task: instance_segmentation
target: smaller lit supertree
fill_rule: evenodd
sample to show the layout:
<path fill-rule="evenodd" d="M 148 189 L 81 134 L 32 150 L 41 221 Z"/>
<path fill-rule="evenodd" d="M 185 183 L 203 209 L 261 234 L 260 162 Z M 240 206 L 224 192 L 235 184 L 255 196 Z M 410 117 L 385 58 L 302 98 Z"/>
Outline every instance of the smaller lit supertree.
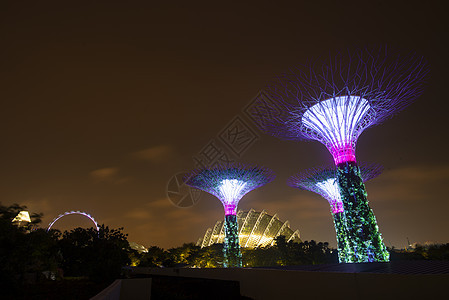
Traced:
<path fill-rule="evenodd" d="M 316 168 L 307 170 L 290 177 L 287 183 L 291 187 L 314 192 L 320 195 L 328 201 L 330 205 L 334 223 L 338 250 L 339 262 L 344 263 L 352 263 L 358 261 L 356 253 L 357 245 L 349 236 L 346 215 L 339 188 L 336 170 L 335 168 Z M 360 171 L 363 183 L 378 176 L 383 170 L 382 166 L 377 164 L 359 164 Z"/>
<path fill-rule="evenodd" d="M 195 170 L 186 176 L 184 181 L 187 185 L 209 193 L 218 198 L 224 206 L 225 214 L 224 267 L 242 267 L 242 262 L 239 243 L 239 236 L 237 218 L 236 214 L 239 201 L 244 195 L 253 190 L 266 184 L 274 179 L 274 175 L 271 170 L 259 166 L 249 165 L 234 164 L 229 166 L 217 167 L 210 169 L 201 169 Z"/>

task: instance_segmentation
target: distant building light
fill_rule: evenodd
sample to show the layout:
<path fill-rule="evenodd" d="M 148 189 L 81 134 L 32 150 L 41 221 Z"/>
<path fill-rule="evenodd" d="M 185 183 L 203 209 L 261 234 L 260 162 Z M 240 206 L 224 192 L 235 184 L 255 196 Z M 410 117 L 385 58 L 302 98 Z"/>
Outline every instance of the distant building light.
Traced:
<path fill-rule="evenodd" d="M 16 217 L 11 221 L 13 222 L 31 222 L 30 216 L 28 211 L 20 211 Z"/>

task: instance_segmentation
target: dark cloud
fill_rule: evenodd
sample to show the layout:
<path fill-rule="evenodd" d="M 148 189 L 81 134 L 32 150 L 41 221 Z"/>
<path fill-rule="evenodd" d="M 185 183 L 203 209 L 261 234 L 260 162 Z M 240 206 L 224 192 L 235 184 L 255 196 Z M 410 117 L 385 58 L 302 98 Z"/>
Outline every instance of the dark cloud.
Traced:
<path fill-rule="evenodd" d="M 91 172 L 90 171 L 90 176 L 95 179 L 97 180 L 104 181 L 108 181 L 117 177 L 118 175 L 119 169 L 115 167 L 111 167 L 107 168 L 104 168 L 95 170 Z"/>
<path fill-rule="evenodd" d="M 92 179 L 96 182 L 104 182 L 116 184 L 122 184 L 132 180 L 130 177 L 124 177 L 120 176 L 119 172 L 119 168 L 115 167 L 110 167 L 106 168 L 103 168 L 92 171 L 89 174 Z"/>
<path fill-rule="evenodd" d="M 133 153 L 132 155 L 137 158 L 142 160 L 147 161 L 154 163 L 159 163 L 166 162 L 174 153 L 174 151 L 172 147 L 168 145 L 158 145 L 160 146 L 155 146 L 142 150 Z"/>

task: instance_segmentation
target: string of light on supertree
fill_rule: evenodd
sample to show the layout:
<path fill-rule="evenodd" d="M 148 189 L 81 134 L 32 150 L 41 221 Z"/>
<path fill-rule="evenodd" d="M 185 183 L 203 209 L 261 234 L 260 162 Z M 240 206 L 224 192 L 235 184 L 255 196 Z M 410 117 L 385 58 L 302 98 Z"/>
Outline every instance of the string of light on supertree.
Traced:
<path fill-rule="evenodd" d="M 287 184 L 292 187 L 313 192 L 320 195 L 328 201 L 330 205 L 336 234 L 338 253 L 340 263 L 351 263 L 357 261 L 354 248 L 357 247 L 350 238 L 347 226 L 346 214 L 344 210 L 344 206 L 341 200 L 340 192 L 336 176 L 336 172 L 335 168 L 322 168 L 310 169 L 297 174 L 288 179 Z M 376 177 L 381 173 L 383 169 L 381 165 L 375 164 L 361 164 L 360 169 L 361 175 L 364 182 Z"/>
<path fill-rule="evenodd" d="M 218 198 L 223 204 L 225 212 L 225 227 L 224 252 L 224 267 L 242 267 L 242 260 L 240 250 L 237 217 L 236 215 L 238 203 L 244 195 L 253 190 L 266 184 L 274 179 L 274 175 L 270 169 L 252 165 L 233 164 L 227 166 L 217 167 L 210 169 L 201 169 L 195 170 L 188 174 L 184 180 L 188 186 L 202 190 L 211 194 Z"/>
<path fill-rule="evenodd" d="M 313 63 L 304 68 L 296 68 L 276 78 L 266 87 L 265 92 L 281 111 L 278 116 L 264 115 L 260 127 L 264 131 L 280 138 L 290 140 L 310 139 L 319 141 L 325 145 L 333 156 L 337 169 L 337 175 L 342 201 L 344 205 L 351 238 L 357 245 L 356 253 L 358 262 L 389 261 L 389 255 L 383 242 L 373 213 L 368 203 L 366 191 L 356 161 L 355 151 L 357 139 L 366 128 L 380 123 L 406 107 L 423 92 L 424 82 L 428 69 L 422 57 L 412 54 L 402 55 L 391 52 L 385 46 L 377 49 L 360 49 L 340 53 L 321 62 Z"/>

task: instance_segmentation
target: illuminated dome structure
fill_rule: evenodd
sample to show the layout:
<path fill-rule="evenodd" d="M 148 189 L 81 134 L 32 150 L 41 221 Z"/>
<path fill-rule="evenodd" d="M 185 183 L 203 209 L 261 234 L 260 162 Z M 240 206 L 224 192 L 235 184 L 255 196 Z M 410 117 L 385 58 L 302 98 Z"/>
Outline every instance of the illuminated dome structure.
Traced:
<path fill-rule="evenodd" d="M 253 165 L 231 164 L 227 166 L 221 166 L 209 169 L 198 169 L 187 175 L 184 181 L 186 185 L 210 193 L 219 199 L 222 203 L 225 211 L 224 226 L 225 237 L 224 240 L 224 267 L 241 267 L 242 263 L 239 242 L 237 215 L 236 217 L 238 203 L 242 197 L 251 191 L 264 185 L 270 182 L 274 179 L 274 174 L 269 169 Z"/>
<path fill-rule="evenodd" d="M 310 191 L 320 195 L 328 201 L 330 205 L 335 228 L 338 251 L 338 255 L 340 263 L 351 263 L 357 260 L 356 254 L 357 246 L 354 241 L 350 239 L 347 224 L 347 220 L 336 176 L 336 172 L 335 168 L 330 168 L 324 167 L 320 168 L 310 169 L 290 177 L 287 183 L 291 187 Z M 378 176 L 382 172 L 383 168 L 380 164 L 360 164 L 360 170 L 363 181 L 365 182 Z"/>
<path fill-rule="evenodd" d="M 245 248 L 249 248 L 264 247 L 274 245 L 274 239 L 277 237 L 282 235 L 286 237 L 286 241 L 301 242 L 300 238 L 300 234 L 298 230 L 294 231 L 289 227 L 289 221 L 282 222 L 276 215 L 272 216 L 267 214 L 265 210 L 261 212 L 257 212 L 253 209 L 247 211 L 238 211 L 237 216 L 237 220 L 239 227 L 239 239 L 240 247 Z M 224 228 L 224 220 L 219 220 L 213 228 L 208 228 L 203 238 L 200 238 L 197 243 L 197 246 L 205 247 L 210 246 L 216 243 L 223 243 L 225 235 Z"/>
<path fill-rule="evenodd" d="M 408 55 L 397 54 L 384 47 L 376 49 L 360 49 L 340 53 L 326 60 L 314 62 L 304 68 L 293 69 L 277 77 L 267 85 L 264 91 L 274 104 L 270 109 L 279 113 L 258 116 L 260 129 L 271 135 L 288 140 L 316 140 L 323 144 L 334 157 L 340 194 L 345 210 L 350 238 L 357 245 L 356 262 L 382 262 L 389 261 L 389 254 L 384 244 L 373 212 L 368 204 L 366 190 L 356 160 L 355 152 L 357 140 L 364 130 L 382 122 L 406 107 L 424 91 L 424 82 L 428 69 L 423 58 L 414 54 Z M 261 106 L 266 106 L 267 102 L 261 99 Z"/>
<path fill-rule="evenodd" d="M 131 248 L 132 249 L 138 251 L 140 253 L 148 253 L 148 248 L 147 248 L 144 246 L 135 242 L 130 241 L 129 244 Z"/>

